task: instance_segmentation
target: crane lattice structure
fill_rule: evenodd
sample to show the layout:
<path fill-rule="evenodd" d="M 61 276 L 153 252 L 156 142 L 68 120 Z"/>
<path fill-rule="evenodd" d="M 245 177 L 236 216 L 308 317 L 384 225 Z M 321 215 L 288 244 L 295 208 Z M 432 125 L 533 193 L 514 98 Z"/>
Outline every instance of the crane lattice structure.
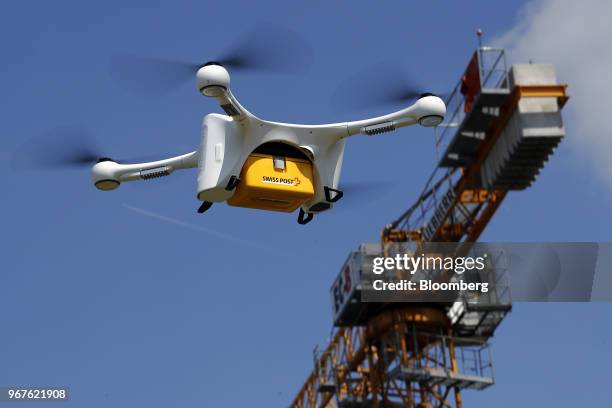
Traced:
<path fill-rule="evenodd" d="M 332 338 L 323 350 L 315 349 L 313 369 L 290 406 L 295 408 L 334 407 L 462 407 L 461 392 L 466 389 L 482 390 L 495 383 L 489 339 L 511 308 L 509 292 L 497 293 L 494 302 L 471 303 L 461 298 L 449 303 L 361 303 L 361 271 L 371 267 L 372 257 L 413 251 L 425 242 L 446 242 L 467 243 L 476 242 L 509 192 L 529 187 L 564 135 L 560 111 L 567 100 L 566 86 L 557 83 L 554 67 L 544 64 L 520 64 L 507 67 L 504 49 L 479 46 L 473 55 L 459 82 L 447 100 L 447 118 L 434 132 L 438 163 L 417 200 L 404 214 L 383 229 L 380 243 L 362 245 L 350 255 L 331 289 L 335 329 Z"/>

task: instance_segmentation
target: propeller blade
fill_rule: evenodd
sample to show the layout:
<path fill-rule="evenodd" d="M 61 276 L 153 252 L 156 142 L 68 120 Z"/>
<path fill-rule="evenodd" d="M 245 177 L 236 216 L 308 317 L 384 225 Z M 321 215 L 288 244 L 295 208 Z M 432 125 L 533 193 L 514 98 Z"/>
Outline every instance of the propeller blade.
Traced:
<path fill-rule="evenodd" d="M 88 167 L 92 166 L 101 159 L 106 157 L 98 146 L 86 127 L 81 125 L 70 125 L 47 130 L 23 143 L 14 153 L 11 162 L 11 167 L 16 170 L 54 169 Z M 111 159 L 118 163 L 139 163 L 160 160 L 160 155 L 143 156 L 117 159 Z"/>
<path fill-rule="evenodd" d="M 80 167 L 94 164 L 100 156 L 97 146 L 85 127 L 75 125 L 50 129 L 28 140 L 19 147 L 13 155 L 11 163 L 13 168 L 17 170 L 48 169 L 67 167 Z"/>
<path fill-rule="evenodd" d="M 239 70 L 262 71 L 285 74 L 305 72 L 312 60 L 312 50 L 305 39 L 290 29 L 277 25 L 268 24 L 255 26 L 227 51 L 220 55 L 218 61 L 229 70 Z"/>
<path fill-rule="evenodd" d="M 198 70 L 203 64 L 174 60 L 144 57 L 134 56 L 118 56 L 111 59 L 111 76 L 122 86 L 126 89 L 137 94 L 149 97 L 161 96 L 165 95 L 193 79 Z"/>
<path fill-rule="evenodd" d="M 391 106 L 396 107 L 405 106 L 422 96 L 431 92 L 409 76 L 406 70 L 399 61 L 389 60 L 369 67 L 349 77 L 341 83 L 332 96 L 332 103 L 335 108 L 345 111 L 356 110 L 362 110 L 370 108 Z"/>
<path fill-rule="evenodd" d="M 343 209 L 350 210 L 359 207 L 364 204 L 373 202 L 384 197 L 398 187 L 400 181 L 350 181 L 346 182 L 340 183 L 340 190 L 344 192 L 344 196 L 333 209 Z"/>
<path fill-rule="evenodd" d="M 303 73 L 312 61 L 312 50 L 306 41 L 296 33 L 286 28 L 271 24 L 260 24 L 249 31 L 236 43 L 228 50 L 219 54 L 212 60 L 232 71 L 259 71 L 274 73 Z M 195 80 L 196 73 L 208 60 L 200 59 L 190 62 L 166 59 L 132 56 L 122 56 L 111 58 L 111 75 L 121 86 L 130 91 L 148 97 L 161 96 L 167 94 L 190 80 Z"/>

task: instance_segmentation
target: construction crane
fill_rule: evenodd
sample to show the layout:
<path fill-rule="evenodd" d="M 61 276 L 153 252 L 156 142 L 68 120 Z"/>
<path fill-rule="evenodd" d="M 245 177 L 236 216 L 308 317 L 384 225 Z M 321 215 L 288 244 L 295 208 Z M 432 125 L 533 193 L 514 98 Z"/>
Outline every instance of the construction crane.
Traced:
<path fill-rule="evenodd" d="M 493 301 L 472 303 L 461 297 L 452 302 L 438 303 L 378 303 L 362 302 L 362 271 L 371 270 L 373 257 L 413 252 L 425 242 L 473 243 L 477 240 L 509 192 L 528 188 L 565 134 L 560 112 L 567 100 L 566 85 L 558 85 L 553 65 L 543 64 L 520 64 L 507 67 L 504 49 L 480 46 L 473 54 L 460 80 L 446 101 L 448 109 L 445 121 L 434 130 L 438 162 L 415 203 L 398 218 L 383 229 L 380 243 L 363 243 L 349 255 L 331 289 L 334 326 L 331 339 L 324 349 L 315 348 L 313 369 L 291 404 L 293 408 L 320 407 L 463 407 L 461 392 L 466 389 L 482 390 L 494 384 L 493 364 L 489 339 L 511 308 L 510 292 L 498 287 Z"/>

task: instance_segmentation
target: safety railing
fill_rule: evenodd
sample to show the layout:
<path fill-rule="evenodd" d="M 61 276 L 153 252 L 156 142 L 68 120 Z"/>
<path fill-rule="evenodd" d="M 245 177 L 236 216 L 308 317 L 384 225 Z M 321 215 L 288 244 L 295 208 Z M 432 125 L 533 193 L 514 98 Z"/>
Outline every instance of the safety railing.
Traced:
<path fill-rule="evenodd" d="M 392 228 L 400 228 L 406 230 L 417 230 L 423 227 L 428 223 L 444 201 L 452 191 L 453 187 L 461 175 L 457 168 L 447 167 L 441 167 L 437 164 L 415 204 L 391 225 Z M 452 91 L 446 98 L 447 113 L 442 123 L 434 129 L 435 146 L 437 163 L 439 163 L 441 156 L 446 150 L 469 111 L 466 107 L 466 95 L 462 92 L 463 76 L 457 83 Z M 507 78 L 507 66 L 504 48 L 479 47 L 476 52 L 480 84 L 480 89 L 507 89 L 509 86 Z"/>

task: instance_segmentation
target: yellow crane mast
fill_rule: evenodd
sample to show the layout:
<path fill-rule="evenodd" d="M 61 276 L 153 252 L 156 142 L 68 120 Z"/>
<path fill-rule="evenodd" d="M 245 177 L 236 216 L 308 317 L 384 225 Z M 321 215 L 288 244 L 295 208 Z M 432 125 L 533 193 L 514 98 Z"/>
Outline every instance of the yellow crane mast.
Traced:
<path fill-rule="evenodd" d="M 495 302 L 474 304 L 458 298 L 452 303 L 373 303 L 361 301 L 361 270 L 372 269 L 372 257 L 411 252 L 425 242 L 472 243 L 478 239 L 509 191 L 525 189 L 530 186 L 564 135 L 561 111 L 568 98 L 565 85 L 558 84 L 553 66 L 545 64 L 520 64 L 507 67 L 504 49 L 480 46 L 474 53 L 455 89 L 447 99 L 448 112 L 444 123 L 434 130 L 438 163 L 416 202 L 401 216 L 383 229 L 380 244 L 360 244 L 359 249 L 351 253 L 331 288 L 335 332 L 324 350 L 315 350 L 313 370 L 290 405 L 295 408 L 336 407 L 462 407 L 461 392 L 466 389 L 482 390 L 495 383 L 489 339 L 512 306 L 509 297 L 498 292 Z"/>

